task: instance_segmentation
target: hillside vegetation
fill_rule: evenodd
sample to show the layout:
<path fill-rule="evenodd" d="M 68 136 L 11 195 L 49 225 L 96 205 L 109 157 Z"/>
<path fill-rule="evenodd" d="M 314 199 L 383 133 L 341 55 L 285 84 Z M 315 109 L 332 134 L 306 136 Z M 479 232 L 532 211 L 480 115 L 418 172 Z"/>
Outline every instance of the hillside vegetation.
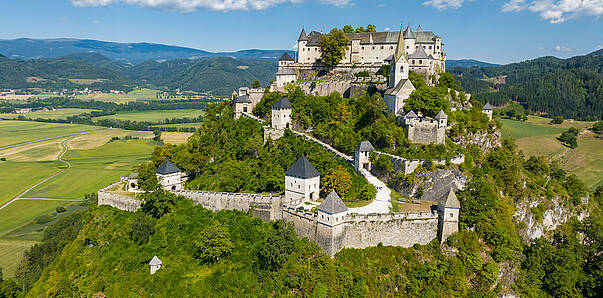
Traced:
<path fill-rule="evenodd" d="M 585 56 L 579 56 L 567 59 L 560 59 L 553 57 L 544 57 L 532 60 L 495 67 L 448 68 L 448 70 L 455 75 L 460 82 L 463 89 L 485 102 L 490 102 L 496 105 L 503 105 L 512 100 L 520 102 L 524 107 L 533 112 L 543 112 L 553 116 L 559 115 L 569 118 L 592 120 L 601 119 L 603 112 L 603 56 L 595 53 Z"/>

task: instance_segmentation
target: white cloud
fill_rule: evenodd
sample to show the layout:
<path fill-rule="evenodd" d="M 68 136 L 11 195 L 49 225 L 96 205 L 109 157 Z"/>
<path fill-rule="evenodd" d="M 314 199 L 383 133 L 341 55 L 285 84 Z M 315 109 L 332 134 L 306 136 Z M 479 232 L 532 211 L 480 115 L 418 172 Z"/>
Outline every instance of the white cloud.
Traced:
<path fill-rule="evenodd" d="M 595 51 L 597 51 L 601 49 L 603 49 L 603 45 L 597 45 L 595 49 Z"/>
<path fill-rule="evenodd" d="M 521 0 L 511 0 L 504 3 L 502 7 L 502 12 L 513 12 L 527 10 L 537 13 L 544 19 L 549 21 L 552 23 L 561 23 L 567 20 L 581 15 L 598 17 L 603 14 L 603 0 Z"/>
<path fill-rule="evenodd" d="M 557 52 L 571 52 L 572 50 L 573 49 L 563 46 L 558 46 L 560 45 L 556 46 L 553 50 Z"/>
<path fill-rule="evenodd" d="M 383 29 L 387 32 L 391 31 L 391 28 L 389 27 L 387 27 Z"/>
<path fill-rule="evenodd" d="M 535 49 L 539 50 L 543 50 L 546 48 L 542 47 L 538 47 Z"/>
<path fill-rule="evenodd" d="M 456 9 L 460 8 L 465 1 L 466 0 L 430 0 L 423 2 L 423 5 L 428 5 L 433 7 L 439 10 L 443 10 L 451 8 Z"/>
<path fill-rule="evenodd" d="M 216 10 L 220 11 L 241 10 L 261 10 L 270 8 L 283 3 L 300 3 L 306 0 L 187 0 L 98 0 L 71 0 L 72 4 L 79 7 L 106 6 L 117 3 L 122 3 L 144 7 L 171 11 L 190 12 L 198 10 Z M 344 7 L 351 4 L 351 0 L 317 0 L 318 2 L 339 7 Z"/>

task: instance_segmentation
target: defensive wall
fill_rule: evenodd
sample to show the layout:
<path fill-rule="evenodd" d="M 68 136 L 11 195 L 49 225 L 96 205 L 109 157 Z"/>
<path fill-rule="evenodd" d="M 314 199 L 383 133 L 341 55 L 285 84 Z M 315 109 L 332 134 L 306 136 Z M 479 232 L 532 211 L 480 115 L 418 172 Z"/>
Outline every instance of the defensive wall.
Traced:
<path fill-rule="evenodd" d="M 122 210 L 134 212 L 138 210 L 141 205 L 141 201 L 135 198 L 107 191 L 117 186 L 123 182 L 119 181 L 112 184 L 98 191 L 98 205 L 108 205 L 116 208 Z"/>
<path fill-rule="evenodd" d="M 404 172 L 404 174 L 409 174 L 413 172 L 421 165 L 425 162 L 425 159 L 406 159 L 402 157 L 383 152 L 375 151 L 376 154 L 388 156 L 391 160 L 393 164 L 393 167 L 396 172 Z M 458 165 L 463 163 L 466 160 L 463 154 L 458 155 L 447 159 L 432 159 L 432 162 L 436 165 L 446 165 L 448 161 L 449 163 Z"/>
<path fill-rule="evenodd" d="M 413 212 L 363 215 L 357 214 L 348 214 L 342 223 L 331 227 L 319 221 L 317 213 L 313 213 L 308 211 L 285 205 L 282 209 L 282 220 L 294 223 L 295 230 L 299 237 L 306 238 L 316 243 L 328 254 L 332 256 L 344 248 L 356 248 L 360 249 L 380 245 L 410 247 L 416 244 L 426 244 L 438 237 L 438 211 L 426 212 Z"/>

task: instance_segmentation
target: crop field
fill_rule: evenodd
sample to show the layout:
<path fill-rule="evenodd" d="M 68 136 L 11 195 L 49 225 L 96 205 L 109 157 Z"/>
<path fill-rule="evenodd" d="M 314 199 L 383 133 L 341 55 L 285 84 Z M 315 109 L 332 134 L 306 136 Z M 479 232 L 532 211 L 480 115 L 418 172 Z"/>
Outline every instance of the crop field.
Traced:
<path fill-rule="evenodd" d="M 158 122 L 166 119 L 167 118 L 171 119 L 174 118 L 197 118 L 203 115 L 203 111 L 200 109 L 178 109 L 174 110 L 157 110 L 151 111 L 129 112 L 120 112 L 114 115 L 103 116 L 94 119 L 113 119 L 135 121 L 143 121 Z"/>
<path fill-rule="evenodd" d="M 66 119 L 67 117 L 79 115 L 85 113 L 89 113 L 94 110 L 90 109 L 70 108 L 66 108 L 62 109 L 57 109 L 53 111 L 52 110 L 48 111 L 36 111 L 24 114 L 0 114 L 0 118 L 11 119 L 16 119 L 19 115 L 29 119 Z"/>
<path fill-rule="evenodd" d="M 0 120 L 0 148 L 11 145 L 53 137 L 61 136 L 76 133 L 104 129 L 104 127 L 86 125 L 72 124 L 48 123 L 29 121 Z"/>
<path fill-rule="evenodd" d="M 8 160 L 10 161 L 0 161 L 0 172 L 3 173 L 0 177 L 0 205 L 4 204 L 37 183 L 59 171 L 61 166 L 65 165 L 59 161 L 33 162 L 15 162 Z"/>
<path fill-rule="evenodd" d="M 85 150 L 69 150 L 62 158 L 71 164 L 71 168 L 48 181 L 38 186 L 27 193 L 25 197 L 42 198 L 81 199 L 85 195 L 93 192 L 118 180 L 122 176 L 129 174 L 132 170 L 134 166 L 149 159 L 154 146 L 150 141 L 144 140 L 133 140 L 125 141 L 120 140 L 110 142 L 97 148 Z"/>
<path fill-rule="evenodd" d="M 591 190 L 599 185 L 603 185 L 603 149 L 603 140 L 590 131 L 585 129 L 593 126 L 594 122 L 575 121 L 571 122 L 566 120 L 562 124 L 556 125 L 549 125 L 550 119 L 539 117 L 529 116 L 528 121 L 524 122 L 514 120 L 506 119 L 501 120 L 503 124 L 502 131 L 503 137 L 511 137 L 516 138 L 516 143 L 519 150 L 523 151 L 525 156 L 528 157 L 533 155 L 546 157 L 550 160 L 557 160 L 564 169 L 571 173 L 576 174 Z M 575 149 L 571 149 L 563 145 L 557 138 L 562 132 L 571 127 L 575 127 L 582 130 L 581 134 L 578 137 L 578 147 Z"/>
<path fill-rule="evenodd" d="M 201 124 L 200 122 L 197 122 L 193 123 L 185 123 L 169 124 L 155 125 L 155 127 L 166 127 L 185 128 L 198 128 Z"/>
<path fill-rule="evenodd" d="M 135 101 L 139 101 L 158 100 L 156 95 L 159 90 L 145 89 L 138 89 L 130 92 L 126 94 L 113 94 L 105 93 L 101 94 L 79 95 L 76 96 L 77 99 L 86 100 L 91 100 L 109 102 L 121 103 L 125 103 Z M 179 98 L 172 98 L 169 100 L 187 99 L 184 97 Z"/>
<path fill-rule="evenodd" d="M 166 143 L 178 145 L 178 144 L 182 144 L 186 143 L 188 139 L 193 133 L 179 132 L 162 132 L 161 139 Z"/>

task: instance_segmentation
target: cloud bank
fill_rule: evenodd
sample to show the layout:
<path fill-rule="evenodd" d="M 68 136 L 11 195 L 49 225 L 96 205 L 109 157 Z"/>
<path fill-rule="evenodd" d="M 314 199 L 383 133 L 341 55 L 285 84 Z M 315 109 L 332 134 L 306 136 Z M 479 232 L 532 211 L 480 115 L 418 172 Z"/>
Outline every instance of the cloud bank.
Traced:
<path fill-rule="evenodd" d="M 457 9 L 461 7 L 465 1 L 466 0 L 429 0 L 422 3 L 425 5 L 431 6 L 439 10 L 445 10 L 450 8 L 455 9 Z"/>
<path fill-rule="evenodd" d="M 593 16 L 598 17 L 603 14 L 603 0 L 529 0 L 511 0 L 502 5 L 502 12 L 513 12 L 527 10 L 537 13 L 544 19 L 549 21 L 552 23 L 562 23 L 569 19 L 584 15 L 585 16 Z"/>
<path fill-rule="evenodd" d="M 283 3 L 300 3 L 306 0 L 71 0 L 72 4 L 79 7 L 107 6 L 118 3 L 123 3 L 143 7 L 170 11 L 189 12 L 200 10 L 215 10 L 220 11 L 243 10 L 262 10 L 270 8 Z M 350 4 L 351 0 L 317 0 L 321 3 L 340 7 L 344 7 Z"/>

